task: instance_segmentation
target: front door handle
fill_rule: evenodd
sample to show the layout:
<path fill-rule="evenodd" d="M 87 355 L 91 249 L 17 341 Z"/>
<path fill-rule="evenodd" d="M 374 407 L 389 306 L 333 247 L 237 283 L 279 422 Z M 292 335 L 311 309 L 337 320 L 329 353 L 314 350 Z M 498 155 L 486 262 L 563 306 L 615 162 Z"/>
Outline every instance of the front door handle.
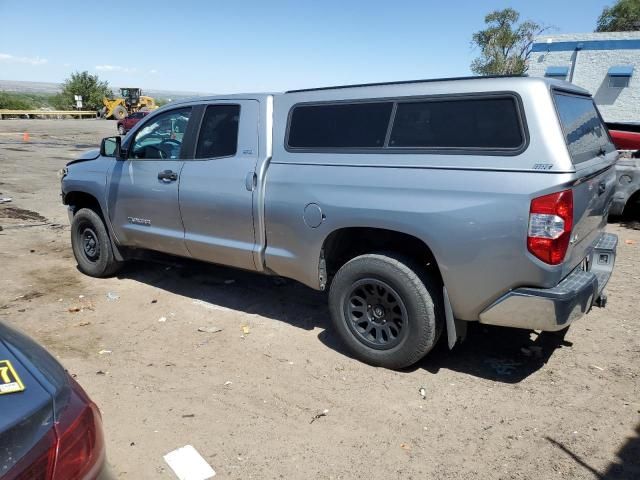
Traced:
<path fill-rule="evenodd" d="M 158 173 L 158 179 L 161 180 L 169 182 L 171 181 L 175 181 L 179 178 L 177 173 L 172 171 L 173 170 L 165 170 Z"/>

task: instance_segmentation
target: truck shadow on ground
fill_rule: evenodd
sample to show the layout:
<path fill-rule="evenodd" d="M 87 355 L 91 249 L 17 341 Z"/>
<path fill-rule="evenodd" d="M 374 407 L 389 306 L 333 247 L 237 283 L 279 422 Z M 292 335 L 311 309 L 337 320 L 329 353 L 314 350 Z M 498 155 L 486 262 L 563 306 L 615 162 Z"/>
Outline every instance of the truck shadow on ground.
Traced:
<path fill-rule="evenodd" d="M 589 472 L 596 478 L 600 480 L 625 480 L 640 479 L 640 424 L 636 426 L 634 435 L 626 439 L 624 443 L 617 453 L 617 459 L 610 463 L 605 472 L 601 473 L 589 464 L 589 458 L 584 458 L 562 443 L 548 436 L 545 439 L 575 461 L 579 465 Z"/>
<path fill-rule="evenodd" d="M 212 305 L 288 323 L 293 326 L 309 331 L 317 327 L 325 329 L 329 327 L 325 293 L 315 291 L 295 281 L 184 259 L 154 255 L 152 261 L 130 261 L 118 275 L 119 278 L 128 278 L 181 296 Z"/>
<path fill-rule="evenodd" d="M 317 327 L 323 330 L 317 337 L 323 344 L 343 355 L 351 357 L 332 330 L 328 309 L 326 293 L 315 291 L 294 281 L 193 261 L 161 256 L 149 261 L 133 261 L 119 274 L 119 278 L 128 278 L 184 297 L 214 305 L 283 322 L 305 330 L 312 330 Z M 572 345 L 560 335 L 544 333 L 537 335 L 525 330 L 491 327 L 470 323 L 466 340 L 450 351 L 446 344 L 446 331 L 442 336 L 441 341 L 427 357 L 406 371 L 425 370 L 435 374 L 443 368 L 478 377 L 506 383 L 518 383 L 542 367 L 557 348 Z"/>
<path fill-rule="evenodd" d="M 607 223 L 614 224 L 618 224 L 619 226 L 633 230 L 640 230 L 640 212 L 635 212 L 631 213 L 625 213 L 625 215 L 619 216 L 610 216 Z"/>
<path fill-rule="evenodd" d="M 619 221 L 620 226 L 630 229 L 635 230 L 640 230 L 640 220 L 638 220 L 631 218 L 625 218 Z"/>
<path fill-rule="evenodd" d="M 435 374 L 443 368 L 491 380 L 507 383 L 518 383 L 544 366 L 557 349 L 573 345 L 564 338 L 566 332 L 545 332 L 537 333 L 527 330 L 488 326 L 470 322 L 466 338 L 463 342 L 456 345 L 450 352 L 444 337 L 430 354 L 415 366 Z"/>

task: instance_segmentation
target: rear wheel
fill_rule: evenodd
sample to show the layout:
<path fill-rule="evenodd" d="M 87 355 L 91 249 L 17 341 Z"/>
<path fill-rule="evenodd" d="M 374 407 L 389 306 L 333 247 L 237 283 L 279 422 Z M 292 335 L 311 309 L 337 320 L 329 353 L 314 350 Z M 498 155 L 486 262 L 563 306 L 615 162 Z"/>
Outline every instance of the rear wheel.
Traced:
<path fill-rule="evenodd" d="M 329 305 L 335 329 L 343 342 L 355 357 L 369 364 L 393 369 L 406 367 L 418 361 L 432 349 L 438 338 L 442 327 L 440 291 L 435 281 L 417 265 L 409 259 L 390 253 L 374 253 L 356 257 L 345 264 L 336 274 L 332 282 L 329 297 Z"/>
<path fill-rule="evenodd" d="M 104 223 L 98 214 L 91 209 L 83 208 L 74 215 L 71 227 L 71 239 L 73 252 L 80 270 L 87 275 L 94 277 L 107 277 L 115 274 L 122 264 L 115 259 L 110 239 Z"/>

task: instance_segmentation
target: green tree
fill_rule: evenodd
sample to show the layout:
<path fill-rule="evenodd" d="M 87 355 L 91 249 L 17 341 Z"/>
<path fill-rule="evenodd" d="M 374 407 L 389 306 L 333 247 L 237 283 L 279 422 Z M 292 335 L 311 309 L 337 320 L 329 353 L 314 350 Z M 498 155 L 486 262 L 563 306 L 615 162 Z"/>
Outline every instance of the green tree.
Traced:
<path fill-rule="evenodd" d="M 59 94 L 52 95 L 49 102 L 52 107 L 57 110 L 68 110 L 75 107 L 75 100 L 72 100 L 72 104 L 69 103 L 69 98 L 61 93 L 57 93 Z"/>
<path fill-rule="evenodd" d="M 97 75 L 92 75 L 85 71 L 82 72 L 75 72 L 62 84 L 62 91 L 60 95 L 56 97 L 55 102 L 59 108 L 69 109 L 74 108 L 76 103 L 74 97 L 76 95 L 81 95 L 83 100 L 83 110 L 99 110 L 103 105 L 103 97 L 112 95 L 107 81 L 101 81 Z"/>
<path fill-rule="evenodd" d="M 535 37 L 549 28 L 529 20 L 519 23 L 520 14 L 512 8 L 505 9 L 494 11 L 485 16 L 486 28 L 473 34 L 472 39 L 472 45 L 480 49 L 480 56 L 472 61 L 471 70 L 478 75 L 518 75 L 523 74 L 528 70 L 527 61 L 531 52 L 531 47 Z"/>
<path fill-rule="evenodd" d="M 29 98 L 24 95 L 16 94 L 14 93 L 0 92 L 0 109 L 21 110 L 29 110 L 35 107 L 34 106 L 30 98 Z"/>
<path fill-rule="evenodd" d="M 596 31 L 601 32 L 626 31 L 635 31 L 640 30 L 640 0 L 619 0 L 611 7 L 605 7 L 598 19 Z"/>

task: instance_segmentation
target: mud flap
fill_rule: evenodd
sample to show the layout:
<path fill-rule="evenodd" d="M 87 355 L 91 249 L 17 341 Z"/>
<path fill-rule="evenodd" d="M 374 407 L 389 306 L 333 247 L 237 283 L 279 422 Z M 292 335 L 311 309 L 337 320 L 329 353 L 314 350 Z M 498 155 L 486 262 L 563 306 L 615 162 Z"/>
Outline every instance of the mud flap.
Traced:
<path fill-rule="evenodd" d="M 458 321 L 454 318 L 448 294 L 446 287 L 443 287 L 443 295 L 447 335 L 448 345 L 449 349 L 452 349 L 459 339 L 462 340 L 466 337 L 467 325 L 465 321 Z"/>

